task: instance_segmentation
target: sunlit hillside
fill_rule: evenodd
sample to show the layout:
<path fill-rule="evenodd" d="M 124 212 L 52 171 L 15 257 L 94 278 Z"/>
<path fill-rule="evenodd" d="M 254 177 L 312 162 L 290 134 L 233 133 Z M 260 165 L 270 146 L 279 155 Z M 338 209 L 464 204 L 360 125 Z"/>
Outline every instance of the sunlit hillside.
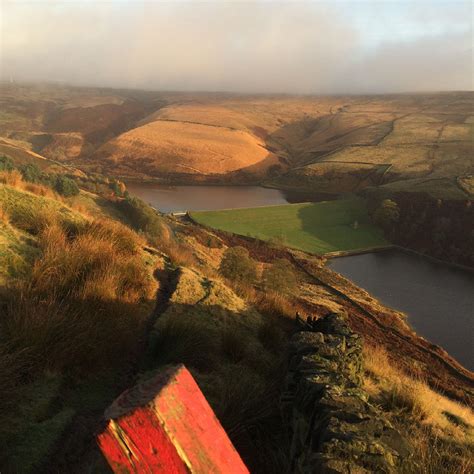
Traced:
<path fill-rule="evenodd" d="M 461 198 L 469 196 L 468 188 L 458 184 L 472 175 L 473 93 L 455 93 L 355 96 L 339 97 L 164 93 L 99 89 L 63 88 L 8 85 L 2 88 L 0 126 L 1 147 L 23 148 L 55 160 L 72 163 L 85 170 L 108 173 L 117 176 L 186 182 L 247 183 L 254 182 L 275 184 L 282 187 L 333 192 L 354 192 L 369 186 L 395 185 L 398 190 L 416 191 L 428 189 L 438 194 Z"/>

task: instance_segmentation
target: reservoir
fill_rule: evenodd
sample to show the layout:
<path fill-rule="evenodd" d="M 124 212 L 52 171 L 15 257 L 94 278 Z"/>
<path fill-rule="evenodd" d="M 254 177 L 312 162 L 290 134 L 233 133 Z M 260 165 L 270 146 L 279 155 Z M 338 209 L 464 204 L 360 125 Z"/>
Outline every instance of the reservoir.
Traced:
<path fill-rule="evenodd" d="M 400 250 L 389 250 L 380 252 L 331 259 L 329 266 L 366 290 L 386 305 L 407 314 L 409 323 L 419 335 L 443 348 L 469 370 L 474 370 L 474 272 L 454 267 Z"/>
<path fill-rule="evenodd" d="M 211 210 L 253 207 L 284 204 L 289 202 L 281 190 L 256 186 L 214 186 L 196 185 L 171 186 L 152 183 L 126 183 L 129 192 L 164 213 L 184 211 Z"/>

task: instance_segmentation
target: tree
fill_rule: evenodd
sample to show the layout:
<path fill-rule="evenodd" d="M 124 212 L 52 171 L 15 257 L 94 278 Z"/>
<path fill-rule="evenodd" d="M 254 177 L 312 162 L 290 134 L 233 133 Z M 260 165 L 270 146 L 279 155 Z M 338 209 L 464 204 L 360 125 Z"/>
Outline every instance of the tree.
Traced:
<path fill-rule="evenodd" d="M 13 171 L 14 167 L 14 165 L 12 159 L 4 155 L 2 156 L 0 156 L 0 171 L 6 171 L 8 172 Z"/>
<path fill-rule="evenodd" d="M 66 197 L 70 197 L 79 194 L 80 191 L 75 181 L 65 176 L 59 176 L 57 177 L 55 185 L 55 190 L 60 194 Z"/>
<path fill-rule="evenodd" d="M 389 229 L 399 220 L 400 216 L 400 212 L 397 203 L 394 201 L 389 199 L 385 199 L 375 211 L 373 217 L 374 222 L 385 230 Z"/>
<path fill-rule="evenodd" d="M 287 260 L 282 258 L 283 259 L 278 259 L 270 266 L 265 269 L 262 276 L 262 282 L 265 289 L 284 293 L 288 293 L 295 290 L 297 283 L 296 277 L 292 266 Z"/>
<path fill-rule="evenodd" d="M 224 253 L 219 269 L 219 273 L 225 277 L 238 283 L 254 283 L 257 275 L 257 270 L 255 261 L 249 256 L 249 252 L 243 247 L 238 246 L 234 247 L 229 247 Z"/>

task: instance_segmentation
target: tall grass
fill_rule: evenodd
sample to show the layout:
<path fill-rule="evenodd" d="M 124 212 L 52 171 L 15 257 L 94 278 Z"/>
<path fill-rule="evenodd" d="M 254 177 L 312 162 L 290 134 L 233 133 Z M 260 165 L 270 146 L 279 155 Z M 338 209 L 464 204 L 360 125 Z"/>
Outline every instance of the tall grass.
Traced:
<path fill-rule="evenodd" d="M 10 218 L 8 213 L 7 210 L 2 207 L 0 209 L 0 222 L 1 222 L 6 225 L 8 225 L 10 222 Z"/>
<path fill-rule="evenodd" d="M 422 379 L 414 379 L 398 369 L 385 350 L 379 347 L 366 346 L 364 350 L 366 370 L 366 388 L 374 402 L 381 406 L 395 425 L 404 432 L 412 445 L 419 461 L 420 473 L 450 473 L 465 474 L 473 472 L 474 465 L 471 454 L 474 448 L 474 412 L 469 408 L 435 392 Z"/>
<path fill-rule="evenodd" d="M 0 322 L 3 336 L 16 351 L 25 351 L 35 367 L 56 371 L 73 370 L 90 371 L 105 365 L 119 363 L 133 347 L 140 333 L 145 311 L 142 303 L 153 299 L 153 284 L 139 252 L 142 241 L 133 231 L 117 223 L 109 222 L 87 222 L 78 227 L 72 234 L 53 213 L 49 219 L 36 229 L 41 255 L 33 264 L 28 278 L 16 282 L 10 292 L 11 297 L 6 305 L 6 313 Z"/>
<path fill-rule="evenodd" d="M 24 180 L 22 174 L 17 170 L 10 171 L 0 171 L 0 183 L 8 185 L 18 189 L 26 191 L 40 196 L 53 198 L 56 199 L 61 200 L 60 196 L 56 193 L 49 187 L 42 184 L 29 182 Z"/>
<path fill-rule="evenodd" d="M 222 317 L 223 307 L 214 308 L 175 304 L 173 313 L 167 315 L 158 323 L 153 353 L 156 364 L 183 363 L 191 370 L 204 394 L 238 450 L 253 472 L 282 472 L 287 462 L 287 446 L 280 414 L 279 393 L 282 383 L 286 338 L 281 333 L 270 341 L 261 335 L 269 328 L 263 324 L 254 328 L 244 328 L 239 322 L 243 316 L 237 313 L 230 313 L 226 324 L 220 325 L 214 320 Z"/>
<path fill-rule="evenodd" d="M 14 170 L 10 171 L 0 171 L 0 183 L 1 183 L 15 187 L 16 187 L 20 186 L 23 181 L 21 173 L 17 170 Z"/>

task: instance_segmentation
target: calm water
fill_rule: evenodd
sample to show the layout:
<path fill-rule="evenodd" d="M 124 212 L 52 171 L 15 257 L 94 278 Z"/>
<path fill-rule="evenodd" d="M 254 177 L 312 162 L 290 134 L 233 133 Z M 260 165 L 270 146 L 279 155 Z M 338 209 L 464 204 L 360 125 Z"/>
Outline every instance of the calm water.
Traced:
<path fill-rule="evenodd" d="M 409 322 L 416 332 L 428 340 L 442 347 L 468 369 L 474 370 L 474 273 L 455 268 L 398 250 L 387 251 L 332 259 L 329 265 L 334 270 L 347 277 L 389 306 L 405 312 Z"/>
<path fill-rule="evenodd" d="M 140 198 L 162 212 L 171 212 L 199 210 L 210 210 L 251 207 L 284 204 L 288 202 L 285 196 L 280 190 L 255 186 L 171 186 L 143 183 L 127 183 L 127 187 L 130 193 Z"/>

